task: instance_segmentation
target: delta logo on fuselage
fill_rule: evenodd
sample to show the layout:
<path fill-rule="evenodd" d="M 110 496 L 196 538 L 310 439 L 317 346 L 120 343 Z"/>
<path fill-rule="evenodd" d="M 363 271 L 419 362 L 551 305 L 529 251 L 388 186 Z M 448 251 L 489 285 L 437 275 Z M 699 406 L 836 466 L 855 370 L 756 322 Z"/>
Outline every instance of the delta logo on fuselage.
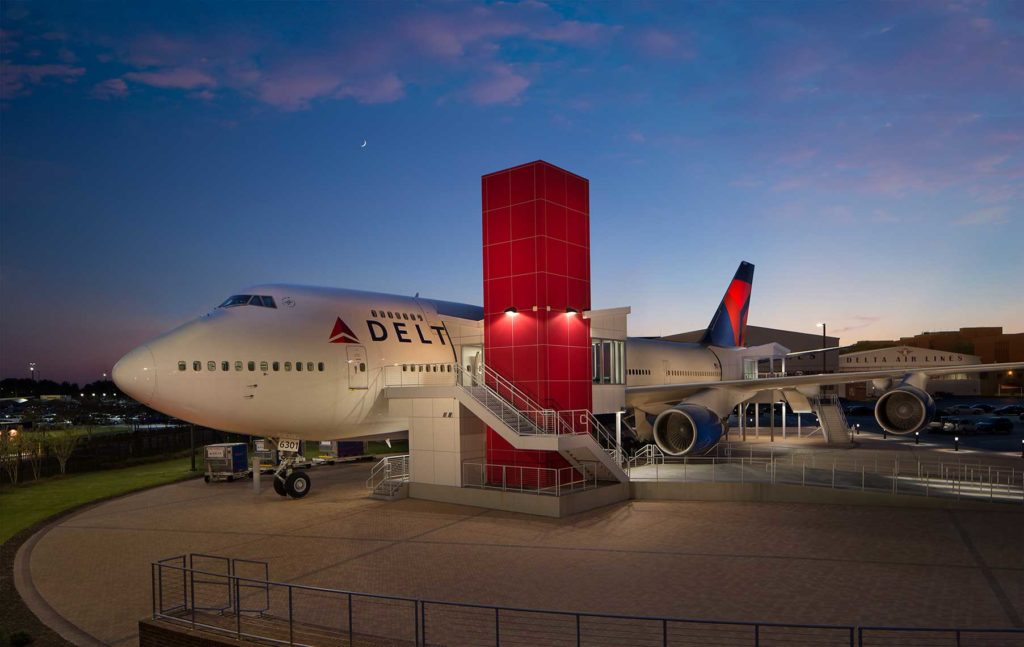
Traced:
<path fill-rule="evenodd" d="M 419 323 L 413 324 L 396 321 L 391 323 L 395 337 L 400 343 L 413 343 L 413 335 L 423 344 L 434 344 L 431 334 L 424 335 L 424 330 Z M 338 317 L 329 338 L 329 343 L 361 343 L 356 335 L 342 319 Z M 369 319 L 366 322 L 371 341 L 378 342 L 387 340 L 391 334 L 387 325 L 380 321 Z M 428 330 L 433 331 L 441 345 L 447 345 L 444 326 L 436 325 L 430 325 Z M 410 324 L 415 330 L 409 329 Z"/>

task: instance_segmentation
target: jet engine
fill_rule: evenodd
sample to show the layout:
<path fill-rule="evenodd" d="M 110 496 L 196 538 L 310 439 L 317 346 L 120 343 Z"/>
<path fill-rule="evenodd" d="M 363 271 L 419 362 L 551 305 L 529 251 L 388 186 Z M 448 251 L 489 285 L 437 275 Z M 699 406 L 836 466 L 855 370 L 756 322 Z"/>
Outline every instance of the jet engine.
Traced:
<path fill-rule="evenodd" d="M 931 396 L 921 389 L 910 385 L 903 384 L 895 387 L 882 395 L 877 402 L 875 408 L 875 417 L 880 426 L 889 433 L 900 435 L 909 434 L 922 428 L 930 422 L 935 413 L 935 403 Z"/>
<path fill-rule="evenodd" d="M 664 411 L 657 416 L 653 424 L 653 437 L 657 446 L 665 453 L 674 456 L 680 456 L 697 453 L 713 447 L 720 439 L 724 431 L 722 422 L 718 415 L 703 406 L 683 403 Z"/>

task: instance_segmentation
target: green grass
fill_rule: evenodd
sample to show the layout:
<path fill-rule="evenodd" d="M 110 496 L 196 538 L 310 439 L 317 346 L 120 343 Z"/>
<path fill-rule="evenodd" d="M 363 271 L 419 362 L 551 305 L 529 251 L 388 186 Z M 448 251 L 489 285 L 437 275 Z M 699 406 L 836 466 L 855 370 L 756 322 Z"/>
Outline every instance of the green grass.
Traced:
<path fill-rule="evenodd" d="M 77 437 L 84 437 L 96 435 L 102 435 L 127 432 L 133 428 L 129 425 L 94 425 L 90 426 L 80 426 L 58 427 L 43 429 L 34 429 L 24 431 L 25 435 L 29 437 L 66 431 Z"/>
<path fill-rule="evenodd" d="M 20 531 L 63 511 L 96 500 L 126 493 L 143 488 L 178 481 L 201 473 L 189 472 L 190 461 L 187 457 L 124 468 L 56 477 L 14 486 L 0 486 L 0 545 Z"/>
<path fill-rule="evenodd" d="M 390 449 L 384 441 L 371 441 L 367 443 L 366 449 L 366 453 L 372 455 L 383 454 L 408 453 L 408 440 L 393 440 Z"/>

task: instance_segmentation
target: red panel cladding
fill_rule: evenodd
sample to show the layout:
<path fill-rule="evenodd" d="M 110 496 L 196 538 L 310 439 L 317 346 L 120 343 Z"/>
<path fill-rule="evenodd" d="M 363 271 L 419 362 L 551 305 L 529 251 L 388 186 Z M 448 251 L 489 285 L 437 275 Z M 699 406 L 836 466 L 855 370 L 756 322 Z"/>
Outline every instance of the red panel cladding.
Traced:
<path fill-rule="evenodd" d="M 510 184 L 511 204 L 516 205 L 522 203 L 534 201 L 536 196 L 535 189 L 535 181 L 536 165 L 525 165 L 511 170 L 510 175 Z"/>
<path fill-rule="evenodd" d="M 565 203 L 568 208 L 578 212 L 589 213 L 589 206 L 588 202 L 589 192 L 589 187 L 587 181 L 583 178 L 569 174 L 566 174 L 566 201 Z"/>
<path fill-rule="evenodd" d="M 510 202 L 510 180 L 507 173 L 491 174 L 483 177 L 484 211 L 497 208 L 509 206 Z"/>
<path fill-rule="evenodd" d="M 539 296 L 537 288 L 538 278 L 538 274 L 531 273 L 512 277 L 512 293 L 511 302 L 516 304 L 517 309 L 521 309 L 532 308 L 532 305 L 538 303 Z"/>
<path fill-rule="evenodd" d="M 544 162 L 538 161 L 482 177 L 484 256 L 485 359 L 490 366 L 533 397 L 540 405 L 560 410 L 591 408 L 589 321 L 566 313 L 568 307 L 581 312 L 590 308 L 589 219 L 589 188 L 588 181 Z M 489 477 L 527 485 L 545 477 L 522 467 L 563 467 L 568 464 L 556 453 L 517 450 L 490 429 L 487 436 L 487 461 L 516 467 L 489 473 Z M 518 315 L 503 314 L 510 307 L 516 308 Z"/>
<path fill-rule="evenodd" d="M 494 278 L 509 277 L 511 274 L 511 243 L 500 243 L 485 247 L 485 251 L 487 255 L 487 270 L 488 278 Z"/>
<path fill-rule="evenodd" d="M 527 202 L 513 205 L 510 209 L 511 231 L 511 239 L 514 240 L 525 238 L 533 239 L 536 233 L 536 223 L 535 212 L 537 205 L 535 201 Z"/>
<path fill-rule="evenodd" d="M 535 274 L 536 270 L 537 259 L 536 256 L 536 242 L 533 237 L 514 240 L 511 244 L 511 275 Z M 516 304 L 517 307 L 531 307 L 536 304 L 532 303 L 525 304 Z"/>

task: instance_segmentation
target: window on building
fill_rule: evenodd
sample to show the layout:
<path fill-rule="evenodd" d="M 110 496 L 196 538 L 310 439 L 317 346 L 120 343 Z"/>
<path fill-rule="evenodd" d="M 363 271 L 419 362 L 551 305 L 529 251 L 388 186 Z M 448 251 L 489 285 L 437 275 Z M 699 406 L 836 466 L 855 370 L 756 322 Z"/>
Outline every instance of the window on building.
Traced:
<path fill-rule="evenodd" d="M 625 384 L 624 374 L 625 366 L 625 342 L 620 340 L 592 339 L 592 381 L 596 384 Z"/>

